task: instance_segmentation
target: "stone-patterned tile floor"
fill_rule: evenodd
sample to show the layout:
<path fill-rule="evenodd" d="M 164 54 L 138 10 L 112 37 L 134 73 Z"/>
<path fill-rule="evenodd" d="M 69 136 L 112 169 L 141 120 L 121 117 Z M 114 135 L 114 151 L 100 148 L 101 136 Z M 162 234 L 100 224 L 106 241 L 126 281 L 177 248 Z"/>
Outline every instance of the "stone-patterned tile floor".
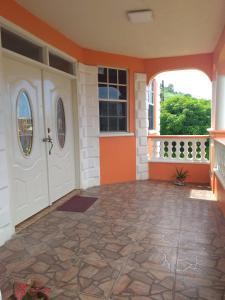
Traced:
<path fill-rule="evenodd" d="M 9 241 L 0 249 L 0 288 L 3 294 L 3 300 L 7 299 L 7 294 L 11 292 L 13 280 L 26 280 L 30 278 L 40 279 L 44 284 L 52 289 L 52 299 L 62 300 L 66 299 L 95 300 L 101 299 L 122 300 L 172 300 L 204 299 L 213 300 L 225 300 L 225 221 L 212 197 L 211 193 L 207 188 L 192 186 L 178 187 L 168 183 L 144 181 L 135 183 L 119 184 L 93 188 L 81 193 L 99 197 L 94 205 L 84 213 L 75 213 L 50 210 L 40 218 L 36 218 L 35 222 L 29 221 L 29 227 L 25 226 Z"/>

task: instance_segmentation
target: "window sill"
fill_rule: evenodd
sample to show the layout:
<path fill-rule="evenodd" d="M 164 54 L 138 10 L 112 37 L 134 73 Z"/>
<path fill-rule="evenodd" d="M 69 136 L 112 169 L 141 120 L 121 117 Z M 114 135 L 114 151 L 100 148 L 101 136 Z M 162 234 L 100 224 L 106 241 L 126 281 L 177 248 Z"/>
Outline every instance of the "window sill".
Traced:
<path fill-rule="evenodd" d="M 134 136 L 134 133 L 132 132 L 103 132 L 105 133 L 100 133 L 100 135 L 98 136 L 103 137 L 114 137 L 129 136 Z"/>
<path fill-rule="evenodd" d="M 155 130 L 148 130 L 148 135 L 159 135 L 159 131 Z"/>

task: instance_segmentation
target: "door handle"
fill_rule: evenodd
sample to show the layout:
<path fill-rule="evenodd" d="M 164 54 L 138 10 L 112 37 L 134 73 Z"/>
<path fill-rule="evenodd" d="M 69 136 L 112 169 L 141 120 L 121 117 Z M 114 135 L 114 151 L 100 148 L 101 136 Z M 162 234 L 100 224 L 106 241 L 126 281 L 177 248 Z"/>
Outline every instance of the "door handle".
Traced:
<path fill-rule="evenodd" d="M 49 155 L 51 155 L 52 149 L 54 145 L 51 137 L 50 136 L 49 134 L 48 137 L 42 139 L 44 140 L 41 141 L 50 143 Z"/>

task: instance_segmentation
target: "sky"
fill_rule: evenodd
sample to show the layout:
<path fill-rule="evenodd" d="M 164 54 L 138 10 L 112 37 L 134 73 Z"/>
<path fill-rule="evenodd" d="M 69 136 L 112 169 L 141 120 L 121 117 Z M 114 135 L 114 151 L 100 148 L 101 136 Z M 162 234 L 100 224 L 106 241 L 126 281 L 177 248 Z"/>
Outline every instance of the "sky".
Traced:
<path fill-rule="evenodd" d="M 160 73 L 160 74 L 156 76 L 157 80 L 161 81 L 164 80 L 164 85 L 167 86 L 170 84 L 174 84 L 174 90 L 178 92 L 187 93 L 197 98 L 210 99 L 211 101 L 212 95 L 212 86 L 211 82 L 207 76 L 203 72 L 196 70 L 184 70 L 180 71 L 172 71 Z"/>

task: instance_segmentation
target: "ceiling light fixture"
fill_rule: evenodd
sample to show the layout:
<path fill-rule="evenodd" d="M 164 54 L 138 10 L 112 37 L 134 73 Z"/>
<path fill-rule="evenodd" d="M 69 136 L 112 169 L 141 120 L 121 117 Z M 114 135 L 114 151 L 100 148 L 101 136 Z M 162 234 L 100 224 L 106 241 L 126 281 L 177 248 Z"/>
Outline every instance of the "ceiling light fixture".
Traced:
<path fill-rule="evenodd" d="M 146 10 L 139 10 L 129 11 L 127 12 L 128 20 L 132 23 L 147 23 L 152 21 L 153 19 L 153 14 L 152 10 L 148 9 L 144 9 Z"/>

